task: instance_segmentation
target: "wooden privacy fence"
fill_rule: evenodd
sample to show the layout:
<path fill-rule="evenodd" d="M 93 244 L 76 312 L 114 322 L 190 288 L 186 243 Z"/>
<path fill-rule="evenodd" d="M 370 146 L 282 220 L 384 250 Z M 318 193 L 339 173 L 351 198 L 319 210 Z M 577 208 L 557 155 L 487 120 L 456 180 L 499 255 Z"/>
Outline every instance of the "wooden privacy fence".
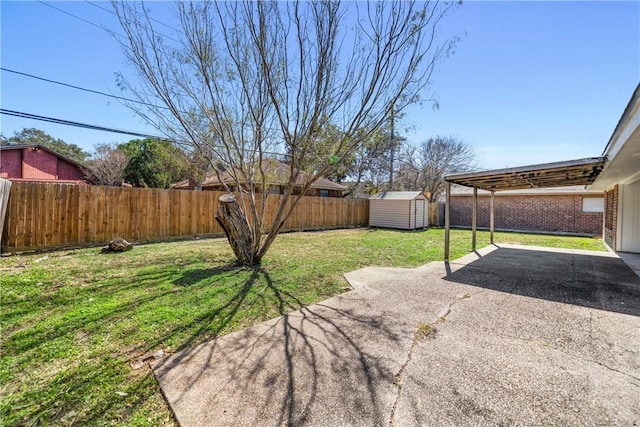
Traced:
<path fill-rule="evenodd" d="M 173 238 L 205 236 L 224 232 L 214 218 L 222 192 L 109 187 L 17 182 L 11 187 L 2 240 L 2 252 L 8 252 L 61 247 L 86 246 L 106 243 L 113 238 L 120 237 L 133 241 L 149 241 Z M 304 196 L 299 202 L 285 225 L 284 230 L 296 230 L 366 226 L 368 222 L 368 200 L 315 197 Z M 269 195 L 265 209 L 266 224 L 271 224 L 282 195 Z"/>

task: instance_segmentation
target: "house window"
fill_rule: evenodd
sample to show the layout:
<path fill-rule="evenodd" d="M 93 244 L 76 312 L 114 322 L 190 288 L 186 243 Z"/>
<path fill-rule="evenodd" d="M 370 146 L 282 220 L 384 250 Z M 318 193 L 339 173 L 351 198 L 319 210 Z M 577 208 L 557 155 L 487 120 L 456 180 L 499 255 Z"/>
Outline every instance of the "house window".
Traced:
<path fill-rule="evenodd" d="M 329 197 L 329 190 L 320 190 L 320 196 L 323 197 Z"/>
<path fill-rule="evenodd" d="M 280 188 L 279 186 L 271 185 L 267 188 L 269 188 L 269 194 L 280 194 Z"/>
<path fill-rule="evenodd" d="M 584 197 L 582 200 L 582 212 L 597 213 L 604 213 L 604 198 Z"/>

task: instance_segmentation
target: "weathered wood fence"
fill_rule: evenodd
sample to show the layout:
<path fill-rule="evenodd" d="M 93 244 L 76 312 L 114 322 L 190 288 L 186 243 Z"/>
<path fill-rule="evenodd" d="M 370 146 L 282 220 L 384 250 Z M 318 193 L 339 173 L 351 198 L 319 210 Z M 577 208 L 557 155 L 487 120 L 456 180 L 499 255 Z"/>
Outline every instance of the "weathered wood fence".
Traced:
<path fill-rule="evenodd" d="M 444 226 L 444 203 L 440 202 L 429 203 L 429 226 L 442 227 Z"/>
<path fill-rule="evenodd" d="M 12 185 L 11 181 L 1 178 L 0 179 L 0 230 L 2 230 L 4 226 L 5 219 L 10 191 Z"/>
<path fill-rule="evenodd" d="M 214 235 L 223 232 L 214 217 L 221 192 L 110 187 L 15 182 L 11 188 L 2 238 L 2 252 L 9 252 L 64 247 L 86 246 L 103 244 L 116 237 L 121 237 L 136 242 Z M 285 224 L 285 230 L 298 230 L 366 226 L 368 222 L 368 200 L 314 197 L 303 197 L 295 208 L 292 215 Z M 280 195 L 269 195 L 265 209 L 267 224 L 273 218 L 280 201 Z"/>

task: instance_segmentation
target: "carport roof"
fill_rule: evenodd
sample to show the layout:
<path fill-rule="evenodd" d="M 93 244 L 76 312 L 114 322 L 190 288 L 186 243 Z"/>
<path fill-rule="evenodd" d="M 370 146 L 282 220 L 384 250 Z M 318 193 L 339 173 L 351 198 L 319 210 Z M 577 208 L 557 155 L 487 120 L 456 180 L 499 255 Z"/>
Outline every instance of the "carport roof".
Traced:
<path fill-rule="evenodd" d="M 469 187 L 492 191 L 557 187 L 579 185 L 589 185 L 593 183 L 603 169 L 607 162 L 607 157 L 597 157 L 574 160 L 518 167 L 463 174 L 445 176 L 445 181 Z"/>

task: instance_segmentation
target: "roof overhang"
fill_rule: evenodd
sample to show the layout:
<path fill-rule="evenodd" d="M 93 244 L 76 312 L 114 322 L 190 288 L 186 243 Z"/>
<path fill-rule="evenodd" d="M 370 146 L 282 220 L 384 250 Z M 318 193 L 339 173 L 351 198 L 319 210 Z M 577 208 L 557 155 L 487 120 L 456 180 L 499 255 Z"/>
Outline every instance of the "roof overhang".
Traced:
<path fill-rule="evenodd" d="M 603 153 L 610 160 L 606 167 L 594 184 L 592 188 L 601 191 L 606 190 L 616 184 L 625 184 L 633 182 L 640 178 L 640 85 L 638 85 L 619 121 Z"/>
<path fill-rule="evenodd" d="M 469 187 L 492 191 L 558 187 L 580 185 L 591 185 L 599 175 L 607 163 L 607 157 L 598 157 L 518 167 L 463 174 L 445 176 L 445 181 Z"/>

